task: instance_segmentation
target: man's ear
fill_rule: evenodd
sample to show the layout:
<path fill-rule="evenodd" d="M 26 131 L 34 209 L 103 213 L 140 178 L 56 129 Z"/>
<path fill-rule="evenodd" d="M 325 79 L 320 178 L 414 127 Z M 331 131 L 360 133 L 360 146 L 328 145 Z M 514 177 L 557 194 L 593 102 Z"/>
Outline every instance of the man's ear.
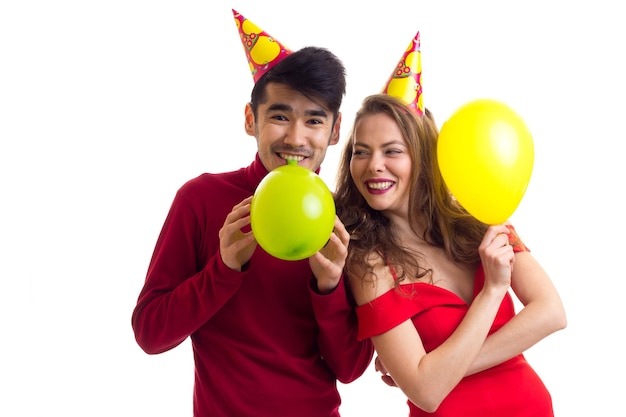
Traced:
<path fill-rule="evenodd" d="M 245 107 L 245 130 L 247 134 L 251 136 L 255 136 L 255 121 L 253 112 L 250 103 L 247 103 Z"/>
<path fill-rule="evenodd" d="M 342 117 L 342 113 L 340 112 L 339 112 L 331 133 L 330 142 L 329 140 L 329 145 L 334 145 L 338 143 L 340 139 L 340 129 Z"/>

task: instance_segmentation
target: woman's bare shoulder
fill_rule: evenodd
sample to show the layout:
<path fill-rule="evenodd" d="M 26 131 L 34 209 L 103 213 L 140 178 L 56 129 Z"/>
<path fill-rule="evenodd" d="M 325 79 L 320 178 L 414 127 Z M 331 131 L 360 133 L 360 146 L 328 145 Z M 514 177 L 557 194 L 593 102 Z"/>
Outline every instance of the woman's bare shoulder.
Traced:
<path fill-rule="evenodd" d="M 372 251 L 367 256 L 366 263 L 368 267 L 366 270 L 363 266 L 356 266 L 349 277 L 350 286 L 358 306 L 371 301 L 391 289 L 395 287 L 395 281 L 391 270 L 380 253 L 376 251 Z"/>

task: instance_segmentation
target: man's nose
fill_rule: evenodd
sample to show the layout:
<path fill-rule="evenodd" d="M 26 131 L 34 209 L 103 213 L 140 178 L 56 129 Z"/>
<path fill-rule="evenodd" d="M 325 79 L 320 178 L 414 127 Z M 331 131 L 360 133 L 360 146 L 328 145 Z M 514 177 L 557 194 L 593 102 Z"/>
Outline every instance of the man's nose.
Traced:
<path fill-rule="evenodd" d="M 291 123 L 288 128 L 286 137 L 285 138 L 285 142 L 295 147 L 301 146 L 306 144 L 306 127 L 300 122 L 295 121 Z"/>

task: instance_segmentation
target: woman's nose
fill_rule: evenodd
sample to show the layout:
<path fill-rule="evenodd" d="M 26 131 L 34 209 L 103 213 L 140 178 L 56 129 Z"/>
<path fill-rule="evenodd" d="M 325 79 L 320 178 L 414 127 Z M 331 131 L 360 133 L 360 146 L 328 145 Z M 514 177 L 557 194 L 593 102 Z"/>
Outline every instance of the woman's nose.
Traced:
<path fill-rule="evenodd" d="M 370 160 L 369 167 L 370 171 L 373 172 L 383 172 L 385 169 L 384 159 L 382 156 L 375 153 L 376 154 L 373 154 Z"/>

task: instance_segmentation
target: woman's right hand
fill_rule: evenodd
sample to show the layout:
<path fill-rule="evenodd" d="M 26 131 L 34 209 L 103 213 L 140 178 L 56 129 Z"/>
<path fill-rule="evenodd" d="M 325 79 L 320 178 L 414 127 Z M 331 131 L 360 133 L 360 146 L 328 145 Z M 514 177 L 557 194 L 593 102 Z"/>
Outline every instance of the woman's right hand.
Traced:
<path fill-rule="evenodd" d="M 510 230 L 504 225 L 493 225 L 488 228 L 478 249 L 485 275 L 485 288 L 494 287 L 504 287 L 508 290 L 511 284 L 511 274 L 513 269 L 515 258 L 513 249 L 509 242 L 509 236 Z"/>

